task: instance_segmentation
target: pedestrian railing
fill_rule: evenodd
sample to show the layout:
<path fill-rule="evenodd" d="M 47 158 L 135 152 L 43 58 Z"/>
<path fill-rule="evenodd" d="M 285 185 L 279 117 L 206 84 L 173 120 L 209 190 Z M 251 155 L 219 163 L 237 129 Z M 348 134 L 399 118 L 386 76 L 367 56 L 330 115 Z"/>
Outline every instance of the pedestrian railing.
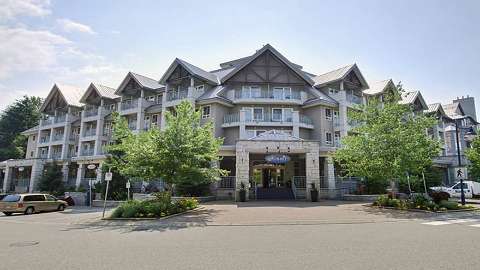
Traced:
<path fill-rule="evenodd" d="M 217 183 L 217 188 L 222 189 L 235 189 L 236 179 L 236 177 L 234 176 L 224 176 L 220 178 L 220 179 Z"/>

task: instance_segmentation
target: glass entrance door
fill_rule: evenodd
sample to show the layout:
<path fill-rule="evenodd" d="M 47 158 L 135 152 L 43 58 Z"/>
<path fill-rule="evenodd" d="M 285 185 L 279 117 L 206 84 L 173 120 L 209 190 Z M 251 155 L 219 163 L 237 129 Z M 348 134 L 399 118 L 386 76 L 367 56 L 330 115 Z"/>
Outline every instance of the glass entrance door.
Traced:
<path fill-rule="evenodd" d="M 284 169 L 282 168 L 263 168 L 262 171 L 262 186 L 265 188 L 270 188 L 285 187 L 284 174 Z"/>

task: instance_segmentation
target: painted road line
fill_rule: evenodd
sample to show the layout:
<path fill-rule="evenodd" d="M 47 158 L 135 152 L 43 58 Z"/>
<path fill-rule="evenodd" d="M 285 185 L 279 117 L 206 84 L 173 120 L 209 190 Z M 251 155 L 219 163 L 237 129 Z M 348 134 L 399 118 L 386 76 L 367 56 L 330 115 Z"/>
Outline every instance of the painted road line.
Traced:
<path fill-rule="evenodd" d="M 443 225 L 456 224 L 472 222 L 477 222 L 480 220 L 474 219 L 449 219 L 451 220 L 436 221 L 424 223 L 421 224 L 425 225 L 438 226 Z"/>
<path fill-rule="evenodd" d="M 468 225 L 472 227 L 476 227 L 480 228 L 480 224 L 475 224 L 471 225 Z"/>

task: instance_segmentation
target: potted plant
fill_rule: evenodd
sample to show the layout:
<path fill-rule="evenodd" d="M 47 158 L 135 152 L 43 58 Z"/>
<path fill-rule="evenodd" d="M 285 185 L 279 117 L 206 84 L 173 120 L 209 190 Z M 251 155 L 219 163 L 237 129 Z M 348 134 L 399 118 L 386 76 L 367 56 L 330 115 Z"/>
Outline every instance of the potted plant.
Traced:
<path fill-rule="evenodd" d="M 319 193 L 313 182 L 311 185 L 310 195 L 311 193 L 311 201 L 313 202 L 317 202 L 318 200 L 318 193 Z"/>
<path fill-rule="evenodd" d="M 242 181 L 240 184 L 240 188 L 239 192 L 240 202 L 245 202 L 246 200 L 246 187 L 244 183 Z"/>

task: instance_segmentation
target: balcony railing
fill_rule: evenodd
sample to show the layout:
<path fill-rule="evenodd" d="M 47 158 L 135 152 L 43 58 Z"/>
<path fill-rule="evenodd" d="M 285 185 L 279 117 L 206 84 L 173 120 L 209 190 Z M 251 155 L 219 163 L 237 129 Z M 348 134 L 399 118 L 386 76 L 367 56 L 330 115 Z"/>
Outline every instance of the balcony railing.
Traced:
<path fill-rule="evenodd" d="M 42 119 L 41 124 L 41 126 L 46 126 L 52 124 L 53 120 L 52 118 L 48 118 L 46 119 Z"/>
<path fill-rule="evenodd" d="M 217 188 L 222 189 L 235 189 L 236 179 L 236 177 L 234 176 L 224 176 L 220 178 L 220 179 L 217 183 Z"/>
<path fill-rule="evenodd" d="M 292 116 L 288 116 L 284 114 L 276 114 L 265 113 L 261 114 L 253 114 L 255 115 L 247 114 L 246 117 L 245 122 L 268 122 L 289 123 L 293 123 L 293 119 Z M 237 122 L 241 122 L 240 121 L 239 113 L 232 114 L 228 114 L 224 115 L 224 124 L 228 124 Z M 299 122 L 304 124 L 313 125 L 313 122 L 310 117 L 307 116 L 300 113 L 299 118 Z"/>
<path fill-rule="evenodd" d="M 56 152 L 52 153 L 52 159 L 60 159 L 61 157 L 61 152 Z"/>
<path fill-rule="evenodd" d="M 136 121 L 134 122 L 132 122 L 128 123 L 128 126 L 130 130 L 136 130 L 137 129 L 137 125 Z"/>
<path fill-rule="evenodd" d="M 66 121 L 66 116 L 65 114 L 63 115 L 58 115 L 54 118 L 54 122 L 57 123 L 62 123 Z"/>
<path fill-rule="evenodd" d="M 70 151 L 67 153 L 67 157 L 69 158 L 74 157 L 77 155 L 75 151 Z"/>
<path fill-rule="evenodd" d="M 96 129 L 89 129 L 91 130 L 86 130 L 84 134 L 84 137 L 95 136 L 96 134 Z"/>
<path fill-rule="evenodd" d="M 70 134 L 69 138 L 71 141 L 75 141 L 79 138 L 79 134 Z"/>
<path fill-rule="evenodd" d="M 81 151 L 81 156 L 93 156 L 94 152 L 94 150 L 92 149 L 85 149 Z"/>
<path fill-rule="evenodd" d="M 126 110 L 133 109 L 138 107 L 138 99 L 134 99 L 132 100 L 127 100 L 122 102 L 121 105 L 121 110 Z"/>
<path fill-rule="evenodd" d="M 48 153 L 39 153 L 38 156 L 38 158 L 44 159 L 48 158 Z"/>
<path fill-rule="evenodd" d="M 301 123 L 309 125 L 313 125 L 313 122 L 311 118 L 305 115 L 301 114 L 299 116 L 300 120 L 300 124 Z"/>
<path fill-rule="evenodd" d="M 59 141 L 63 140 L 64 136 L 64 134 L 57 134 L 53 136 L 52 141 Z"/>
<path fill-rule="evenodd" d="M 293 181 L 295 185 L 296 188 L 301 189 L 305 189 L 306 187 L 306 176 L 293 176 Z"/>
<path fill-rule="evenodd" d="M 85 111 L 84 112 L 84 117 L 90 117 L 98 115 L 98 108 L 91 108 Z"/>
<path fill-rule="evenodd" d="M 177 100 L 184 99 L 188 97 L 188 90 L 184 89 L 180 90 L 176 90 L 170 91 L 167 93 L 167 101 L 172 101 Z"/>
<path fill-rule="evenodd" d="M 50 136 L 45 136 L 47 137 L 40 137 L 40 143 L 48 143 L 50 140 Z"/>
<path fill-rule="evenodd" d="M 252 91 L 248 91 L 236 90 L 235 93 L 235 99 L 251 99 L 260 98 L 264 99 L 283 100 L 300 100 L 301 98 L 301 92 L 299 91 L 282 91 L 268 90 Z"/>
<path fill-rule="evenodd" d="M 363 98 L 361 96 L 357 96 L 352 94 L 347 94 L 347 101 L 352 102 L 350 103 L 361 104 L 363 103 Z"/>

